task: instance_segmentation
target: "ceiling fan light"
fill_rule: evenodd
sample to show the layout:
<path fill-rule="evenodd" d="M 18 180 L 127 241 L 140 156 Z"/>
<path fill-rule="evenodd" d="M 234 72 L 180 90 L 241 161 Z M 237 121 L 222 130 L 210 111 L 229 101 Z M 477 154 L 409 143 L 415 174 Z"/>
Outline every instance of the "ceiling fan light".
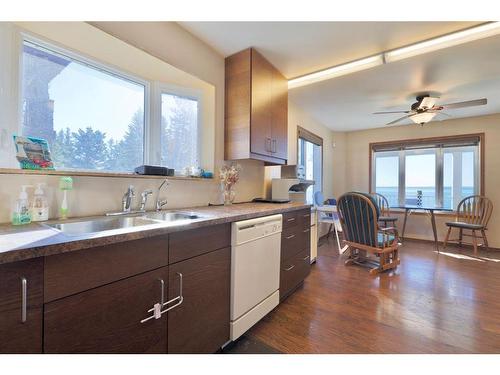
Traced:
<path fill-rule="evenodd" d="M 421 124 L 429 122 L 435 117 L 437 113 L 435 112 L 421 112 L 423 113 L 418 113 L 410 117 L 410 118 L 414 123 Z"/>
<path fill-rule="evenodd" d="M 387 62 L 391 62 L 442 49 L 450 47 L 472 41 L 500 34 L 500 22 L 491 22 L 481 25 L 445 35 L 393 50 L 385 53 L 385 59 Z"/>

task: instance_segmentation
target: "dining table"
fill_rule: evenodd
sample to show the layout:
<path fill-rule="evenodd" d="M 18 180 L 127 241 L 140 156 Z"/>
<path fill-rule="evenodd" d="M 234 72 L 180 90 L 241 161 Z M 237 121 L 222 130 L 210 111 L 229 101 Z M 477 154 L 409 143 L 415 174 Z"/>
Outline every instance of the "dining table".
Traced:
<path fill-rule="evenodd" d="M 391 209 L 401 209 L 405 211 L 404 216 L 403 226 L 400 238 L 404 240 L 405 231 L 406 227 L 407 220 L 411 213 L 418 211 L 422 211 L 428 214 L 430 218 L 436 250 L 439 252 L 438 240 L 437 233 L 435 217 L 435 211 L 446 212 L 453 212 L 454 210 L 450 208 L 446 208 L 442 206 L 430 205 L 425 205 L 407 204 L 405 205 L 399 205 L 391 206 Z"/>

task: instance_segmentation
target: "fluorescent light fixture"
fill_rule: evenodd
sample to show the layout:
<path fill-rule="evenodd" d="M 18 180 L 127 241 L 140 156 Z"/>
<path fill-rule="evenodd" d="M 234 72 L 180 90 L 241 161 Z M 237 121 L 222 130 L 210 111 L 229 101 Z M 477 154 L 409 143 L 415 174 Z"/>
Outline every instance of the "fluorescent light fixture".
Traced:
<path fill-rule="evenodd" d="M 429 122 L 435 117 L 437 113 L 433 112 L 421 112 L 423 113 L 419 113 L 412 116 L 410 118 L 414 123 L 421 124 Z"/>
<path fill-rule="evenodd" d="M 500 34 L 500 22 L 491 22 L 485 24 L 431 39 L 404 47 L 389 51 L 385 53 L 385 58 L 386 62 L 391 62 L 434 51 L 480 39 Z"/>
<path fill-rule="evenodd" d="M 387 63 L 400 60 L 422 54 L 484 38 L 500 34 L 500 22 L 490 22 L 481 25 L 445 35 L 407 46 L 382 53 L 376 55 L 326 69 L 292 79 L 288 81 L 288 88 L 290 89 L 299 87 L 341 76 L 367 69 Z"/>
<path fill-rule="evenodd" d="M 289 80 L 288 85 L 289 89 L 311 84 L 317 82 L 326 80 L 359 71 L 367 69 L 384 64 L 383 54 L 377 55 L 336 66 L 330 68 Z"/>

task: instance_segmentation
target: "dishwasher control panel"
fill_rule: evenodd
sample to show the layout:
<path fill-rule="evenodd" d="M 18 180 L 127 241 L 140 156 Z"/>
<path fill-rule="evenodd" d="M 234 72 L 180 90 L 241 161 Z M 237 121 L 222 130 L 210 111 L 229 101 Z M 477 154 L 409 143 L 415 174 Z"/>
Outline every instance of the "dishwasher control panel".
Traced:
<path fill-rule="evenodd" d="M 282 215 L 278 214 L 259 218 L 236 222 L 232 224 L 232 245 L 235 246 L 267 236 L 281 233 L 282 229 Z"/>

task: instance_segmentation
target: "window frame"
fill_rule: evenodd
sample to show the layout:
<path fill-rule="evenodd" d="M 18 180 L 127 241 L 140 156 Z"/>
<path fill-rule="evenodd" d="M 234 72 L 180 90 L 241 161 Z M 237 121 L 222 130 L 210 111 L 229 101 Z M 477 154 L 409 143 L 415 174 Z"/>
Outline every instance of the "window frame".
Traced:
<path fill-rule="evenodd" d="M 158 124 L 158 126 L 153 126 L 151 130 L 151 139 L 158 141 L 156 142 L 151 142 L 151 147 L 152 161 L 157 165 L 162 165 L 161 154 L 161 128 L 162 106 L 162 95 L 165 94 L 181 97 L 198 101 L 197 123 L 198 129 L 197 146 L 198 162 L 201 166 L 202 149 L 203 145 L 202 142 L 203 138 L 202 134 L 203 130 L 203 96 L 201 90 L 194 89 L 161 82 L 154 82 L 152 86 L 152 114 L 151 116 L 154 124 Z M 180 172 L 182 171 L 176 171 L 176 174 Z"/>
<path fill-rule="evenodd" d="M 436 148 L 436 200 L 439 205 L 443 206 L 444 178 L 444 151 L 447 147 L 439 147 L 439 145 L 451 145 L 456 144 L 458 148 L 461 143 L 465 143 L 473 140 L 477 140 L 478 145 L 477 157 L 475 157 L 475 169 L 477 172 L 475 178 L 475 183 L 478 184 L 478 194 L 484 195 L 485 179 L 485 151 L 485 133 L 475 133 L 469 134 L 401 140 L 369 143 L 369 192 L 375 191 L 376 176 L 375 155 L 377 151 L 393 151 L 399 154 L 399 177 L 398 196 L 399 204 L 404 203 L 406 185 L 405 176 L 405 152 L 404 147 L 413 146 L 415 150 L 420 146 L 423 148 Z M 456 206 L 451 208 L 455 210 Z"/>
<path fill-rule="evenodd" d="M 317 145 L 321 147 L 321 186 L 320 191 L 323 192 L 324 182 L 324 145 L 323 138 L 311 132 L 310 131 L 299 126 L 297 126 L 297 138 L 296 142 L 297 148 L 297 164 L 299 164 L 299 139 L 303 139 L 309 142 Z"/>
<path fill-rule="evenodd" d="M 146 164 L 150 163 L 150 159 L 151 139 L 150 133 L 151 129 L 151 82 L 125 71 L 104 63 L 68 48 L 61 46 L 55 42 L 48 42 L 32 34 L 25 31 L 20 31 L 18 35 L 17 48 L 18 46 L 18 78 L 18 133 L 22 128 L 22 115 L 23 97 L 24 95 L 22 82 L 23 78 L 23 48 L 25 42 L 31 43 L 54 53 L 59 54 L 87 67 L 132 83 L 144 86 L 144 101 L 143 105 L 144 109 L 144 127 L 143 132 L 144 136 L 143 145 L 143 163 Z M 66 168 L 68 172 L 81 171 L 96 172 L 105 174 L 108 173 L 132 173 L 132 171 L 112 171 L 71 168 Z"/>
<path fill-rule="evenodd" d="M 44 39 L 24 30 L 19 30 L 14 34 L 13 53 L 13 65 L 17 71 L 13 73 L 18 78 L 15 86 L 16 92 L 17 117 L 15 126 L 18 133 L 22 132 L 23 120 L 22 112 L 23 108 L 23 49 L 25 41 L 57 54 L 90 68 L 129 82 L 140 85 L 144 87 L 144 128 L 143 151 L 143 163 L 161 165 L 161 102 L 163 93 L 189 98 L 198 101 L 198 110 L 197 117 L 198 133 L 197 142 L 198 164 L 202 167 L 204 154 L 203 147 L 203 127 L 204 105 L 204 95 L 201 89 L 179 86 L 172 84 L 142 78 L 123 69 L 118 68 L 110 64 L 103 63 L 97 59 L 69 48 L 51 40 Z M 58 168 L 57 172 L 64 172 L 81 175 L 83 174 L 109 176 L 120 175 L 133 175 L 133 171 L 113 171 L 88 169 Z M 182 170 L 176 170 L 176 176 L 183 178 Z M 15 170 L 8 167 L 2 167 L 0 170 Z M 39 173 L 47 173 L 47 171 L 39 171 Z"/>

